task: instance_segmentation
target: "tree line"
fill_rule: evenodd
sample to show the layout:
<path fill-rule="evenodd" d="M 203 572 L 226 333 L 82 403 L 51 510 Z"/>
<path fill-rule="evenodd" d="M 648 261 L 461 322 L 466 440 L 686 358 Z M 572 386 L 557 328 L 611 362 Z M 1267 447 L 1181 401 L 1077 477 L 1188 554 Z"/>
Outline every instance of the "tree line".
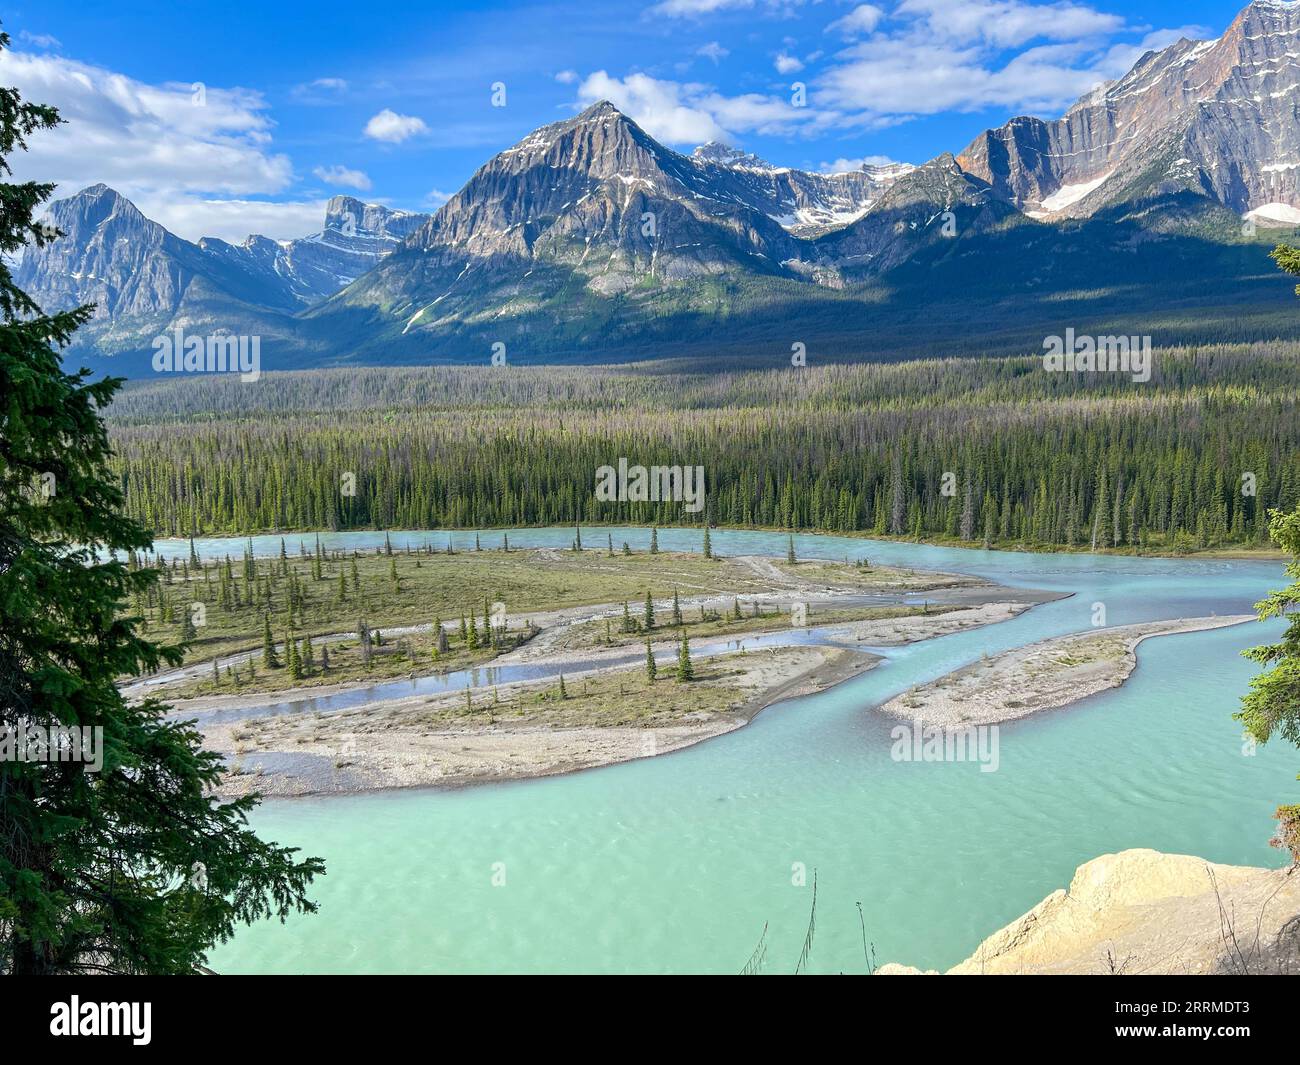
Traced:
<path fill-rule="evenodd" d="M 1124 385 L 1111 376 L 1046 374 L 1030 360 L 938 360 L 902 365 L 745 373 L 707 384 L 692 375 L 515 371 L 520 379 L 479 375 L 492 402 L 473 394 L 474 372 L 365 371 L 361 402 L 323 411 L 309 375 L 286 375 L 263 392 L 196 382 L 210 405 L 168 418 L 138 403 L 113 424 L 114 462 L 130 515 L 163 536 L 300 529 L 502 527 L 569 523 L 700 524 L 853 532 L 981 544 L 1181 551 L 1267 542 L 1267 511 L 1300 503 L 1300 344 L 1167 353 L 1156 359 L 1160 377 L 1149 386 Z M 692 515 L 678 502 L 598 501 L 593 493 L 595 470 L 622 457 L 636 464 L 704 465 L 708 506 Z M 328 396 L 340 386 L 337 376 L 325 375 L 318 388 Z M 396 403 L 406 385 L 419 404 Z"/>

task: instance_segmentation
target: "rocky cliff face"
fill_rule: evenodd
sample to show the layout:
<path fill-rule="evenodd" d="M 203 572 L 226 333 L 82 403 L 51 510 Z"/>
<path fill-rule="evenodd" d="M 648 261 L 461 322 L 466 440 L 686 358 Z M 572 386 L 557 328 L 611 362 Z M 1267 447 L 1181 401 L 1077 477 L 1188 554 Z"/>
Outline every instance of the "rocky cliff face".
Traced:
<path fill-rule="evenodd" d="M 1055 122 L 1022 117 L 981 135 L 957 157 L 959 165 L 1033 216 L 1049 218 L 1088 215 L 1107 205 L 1190 189 L 1243 213 L 1272 203 L 1300 207 L 1300 127 L 1295 106 L 1300 78 L 1300 3 L 1295 0 L 1258 0 L 1241 12 L 1221 38 L 1213 41 L 1181 40 L 1162 51 L 1146 53 L 1126 76 L 1092 91 Z"/>
<path fill-rule="evenodd" d="M 773 166 L 760 158 L 711 141 L 693 151 L 691 160 L 701 172 L 701 179 L 720 196 L 729 197 L 756 207 L 796 237 L 814 237 L 851 223 L 862 217 L 894 183 L 914 169 L 910 164 L 871 165 L 840 173 L 824 174 Z"/>
<path fill-rule="evenodd" d="M 971 957 L 948 971 L 948 975 L 1017 974 L 1108 974 L 1247 975 L 1300 973 L 1300 875 L 1288 875 L 1288 870 L 1222 865 L 1192 856 L 1162 853 L 1145 848 L 1101 856 L 1078 867 L 1068 888 L 1055 891 L 1027 913 L 983 941 Z M 880 975 L 917 975 L 921 970 L 891 963 L 878 969 Z"/>
<path fill-rule="evenodd" d="M 59 310 L 93 302 L 96 312 L 87 333 L 110 347 L 154 335 L 178 317 L 206 321 L 214 328 L 229 328 L 261 309 L 288 315 L 320 301 L 350 283 L 398 246 L 427 216 L 396 211 L 341 196 L 330 200 L 322 233 L 283 243 L 256 234 L 238 245 L 210 237 L 191 244 L 148 219 L 128 200 L 101 183 L 52 204 L 47 216 L 64 234 L 41 249 L 29 248 L 19 266 L 16 281 L 47 310 Z"/>
<path fill-rule="evenodd" d="M 141 214 L 131 203 L 101 183 L 51 206 L 48 217 L 66 235 L 40 249 L 29 248 L 18 268 L 17 283 L 47 309 L 58 310 L 90 302 L 96 303 L 96 320 L 170 313 L 178 306 L 190 277 L 187 262 L 193 248 Z"/>
<path fill-rule="evenodd" d="M 352 197 L 336 196 L 329 201 L 323 229 L 320 233 L 288 242 L 280 247 L 275 270 L 288 280 L 295 293 L 304 304 L 315 303 L 350 284 L 398 247 L 402 241 L 428 220 L 428 215 L 394 210 L 380 205 L 366 204 Z M 250 241 L 266 239 L 251 237 Z"/>
<path fill-rule="evenodd" d="M 964 172 L 949 153 L 931 162 L 909 170 L 889 186 L 860 221 L 824 236 L 812 246 L 810 258 L 847 279 L 882 273 L 916 256 L 919 252 L 987 231 L 1018 212 L 988 185 Z"/>
<path fill-rule="evenodd" d="M 542 127 L 480 168 L 463 188 L 411 236 L 402 249 L 313 315 L 327 321 L 360 306 L 381 314 L 383 322 L 400 324 L 402 335 L 443 328 L 472 318 L 507 322 L 538 311 L 573 317 L 586 299 L 627 294 L 643 282 L 658 285 L 724 276 L 787 275 L 780 263 L 793 256 L 799 242 L 774 219 L 736 195 L 728 168 L 700 164 L 659 144 L 609 103 L 597 103 L 572 119 Z"/>

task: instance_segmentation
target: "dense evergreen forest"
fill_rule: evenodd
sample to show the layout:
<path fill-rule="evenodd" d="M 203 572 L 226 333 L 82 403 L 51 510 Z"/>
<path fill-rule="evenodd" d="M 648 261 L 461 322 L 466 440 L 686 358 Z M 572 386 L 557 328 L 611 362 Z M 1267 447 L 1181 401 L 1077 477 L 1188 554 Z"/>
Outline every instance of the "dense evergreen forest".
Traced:
<path fill-rule="evenodd" d="M 572 523 L 719 524 L 849 532 L 1009 546 L 1174 551 L 1267 544 L 1267 510 L 1300 504 L 1300 343 L 1278 342 L 1156 350 L 1151 382 L 1135 383 L 1123 374 L 1046 373 L 1039 357 L 916 361 L 731 373 L 700 373 L 664 366 L 351 369 L 268 375 L 254 384 L 200 377 L 129 385 L 108 411 L 129 513 L 162 535 L 229 534 L 292 529 L 489 527 Z M 594 471 L 622 457 L 631 463 L 704 466 L 708 507 L 696 515 L 679 503 L 597 502 Z"/>

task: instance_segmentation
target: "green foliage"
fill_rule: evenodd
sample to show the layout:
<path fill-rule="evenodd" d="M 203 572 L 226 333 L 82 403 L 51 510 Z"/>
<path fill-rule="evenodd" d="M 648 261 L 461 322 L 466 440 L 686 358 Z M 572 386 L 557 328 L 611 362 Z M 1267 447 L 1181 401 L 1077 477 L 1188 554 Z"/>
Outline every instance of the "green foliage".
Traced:
<path fill-rule="evenodd" d="M 1300 747 L 1300 614 L 1296 611 L 1300 603 L 1300 511 L 1299 507 L 1290 513 L 1273 512 L 1269 532 L 1276 544 L 1292 557 L 1285 571 L 1293 583 L 1273 592 L 1255 606 L 1260 619 L 1288 617 L 1288 625 L 1279 642 L 1251 648 L 1242 653 L 1248 658 L 1269 668 L 1252 679 L 1249 693 L 1242 699 L 1242 709 L 1234 716 L 1242 721 L 1248 734 L 1262 744 L 1275 734 Z M 1300 805 L 1286 805 L 1278 809 L 1279 831 L 1274 844 L 1287 848 L 1295 861 L 1300 862 Z"/>
<path fill-rule="evenodd" d="M 110 409 L 129 512 L 164 535 L 282 528 L 420 528 L 571 524 L 575 512 L 586 522 L 752 526 L 944 539 L 965 533 L 996 545 L 1081 548 L 1097 541 L 1124 552 L 1266 545 L 1266 510 L 1300 503 L 1300 345 L 1279 344 L 1155 351 L 1152 382 L 1137 385 L 1122 375 L 1045 373 L 1038 358 L 927 361 L 895 365 L 835 366 L 729 375 L 635 375 L 606 369 L 520 368 L 500 378 L 440 367 L 416 376 L 402 370 L 349 371 L 345 390 L 332 373 L 267 375 L 254 390 L 205 379 L 130 390 Z M 593 472 L 613 453 L 646 463 L 696 461 L 707 469 L 708 511 L 690 515 L 676 502 L 596 501 Z M 334 470 L 357 471 L 357 496 L 340 495 Z M 946 471 L 962 486 L 956 501 L 939 492 Z M 1109 513 L 1103 523 L 1097 497 L 1104 483 Z M 1257 479 L 1255 495 L 1241 490 L 1247 472 Z"/>
<path fill-rule="evenodd" d="M 1269 255 L 1282 271 L 1295 276 L 1300 276 L 1300 250 L 1287 244 L 1279 244 Z M 1300 297 L 1300 284 L 1296 288 L 1296 294 Z"/>
<path fill-rule="evenodd" d="M 0 184 L 0 455 L 0 692 L 0 727 L 101 729 L 99 771 L 83 761 L 0 760 L 0 973 L 188 973 L 241 923 L 315 909 L 305 893 L 323 864 L 261 841 L 246 825 L 255 796 L 224 804 L 210 797 L 224 773 L 220 756 L 204 751 L 195 725 L 165 717 L 166 707 L 152 698 L 130 705 L 114 681 L 180 662 L 180 650 L 146 640 L 124 609 L 154 591 L 159 572 L 122 560 L 150 547 L 150 535 L 123 511 L 123 495 L 110 470 L 110 442 L 99 412 L 108 406 L 121 381 L 62 372 L 58 354 L 93 308 L 47 316 L 14 286 L 8 263 L 24 243 L 48 240 L 32 221 L 35 208 L 50 196 L 51 184 Z M 30 136 L 59 122 L 54 110 L 25 103 L 13 88 L 0 88 L 0 173 L 9 174 L 7 157 Z"/>
<path fill-rule="evenodd" d="M 677 669 L 676 674 L 678 681 L 685 682 L 693 681 L 695 675 L 693 665 L 691 660 L 687 635 L 683 629 L 679 648 Z"/>

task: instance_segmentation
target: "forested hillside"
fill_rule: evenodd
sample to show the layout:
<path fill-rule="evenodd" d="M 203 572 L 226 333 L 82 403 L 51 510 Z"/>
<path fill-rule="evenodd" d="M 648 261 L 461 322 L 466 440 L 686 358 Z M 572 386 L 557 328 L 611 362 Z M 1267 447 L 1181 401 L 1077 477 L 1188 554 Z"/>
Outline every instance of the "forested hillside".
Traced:
<path fill-rule="evenodd" d="M 1300 344 L 1276 343 L 1156 351 L 1152 381 L 1137 385 L 1124 375 L 1047 373 L 1038 358 L 947 360 L 706 375 L 642 367 L 347 370 L 269 376 L 257 384 L 200 378 L 129 386 L 109 411 L 129 512 L 163 535 L 316 528 L 477 527 L 570 523 L 713 524 L 860 532 L 981 544 L 1175 551 L 1266 544 L 1266 510 L 1300 504 Z M 686 514 L 681 503 L 597 502 L 594 471 L 621 458 L 629 463 L 704 466 L 707 510 Z M 354 496 L 341 489 L 348 474 L 355 478 Z"/>

